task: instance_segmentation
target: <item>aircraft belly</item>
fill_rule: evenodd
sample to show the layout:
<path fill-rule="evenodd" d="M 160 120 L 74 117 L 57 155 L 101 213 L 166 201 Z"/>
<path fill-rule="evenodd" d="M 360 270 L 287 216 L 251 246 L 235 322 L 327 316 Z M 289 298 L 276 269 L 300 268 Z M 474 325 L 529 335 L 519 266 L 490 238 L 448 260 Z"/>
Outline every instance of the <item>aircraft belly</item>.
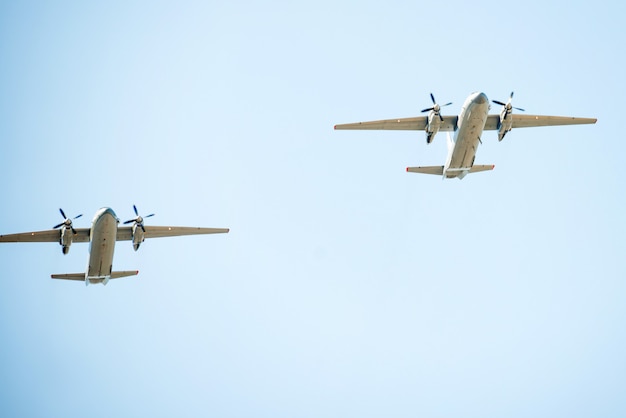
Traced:
<path fill-rule="evenodd" d="M 116 218 L 108 213 L 104 213 L 98 220 L 94 222 L 92 229 L 91 246 L 90 251 L 89 264 L 87 274 L 88 277 L 103 277 L 110 276 L 112 271 L 112 263 L 117 234 L 117 226 L 118 222 Z"/>
<path fill-rule="evenodd" d="M 448 168 L 452 169 L 465 168 L 471 168 L 474 162 L 475 156 L 486 121 L 487 117 L 488 108 L 480 109 L 473 110 L 467 120 L 464 120 L 457 134 L 457 139 L 450 163 Z"/>
<path fill-rule="evenodd" d="M 472 130 L 456 145 L 451 161 L 450 168 L 460 168 L 471 167 L 478 147 L 478 137 L 476 132 Z M 476 138 L 475 140 L 471 140 L 471 138 Z"/>

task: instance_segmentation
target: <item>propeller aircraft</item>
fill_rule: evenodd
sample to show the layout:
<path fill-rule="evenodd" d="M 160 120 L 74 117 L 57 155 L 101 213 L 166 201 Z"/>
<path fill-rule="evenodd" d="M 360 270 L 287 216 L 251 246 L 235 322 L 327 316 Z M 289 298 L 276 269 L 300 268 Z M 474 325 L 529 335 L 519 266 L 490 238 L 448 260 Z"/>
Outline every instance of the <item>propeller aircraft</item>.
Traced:
<path fill-rule="evenodd" d="M 112 264 L 115 245 L 116 241 L 132 241 L 134 250 L 137 251 L 146 238 L 171 237 L 175 236 L 226 233 L 230 232 L 228 228 L 212 228 L 161 226 L 144 226 L 144 219 L 154 216 L 154 213 L 143 217 L 139 215 L 137 208 L 133 205 L 136 217 L 123 223 L 133 226 L 118 226 L 120 222 L 112 208 L 102 208 L 96 212 L 92 222 L 91 228 L 73 228 L 72 219 L 80 218 L 82 214 L 72 218 L 67 217 L 62 209 L 58 209 L 65 220 L 49 230 L 5 235 L 0 235 L 0 242 L 58 242 L 62 247 L 63 254 L 68 254 L 71 244 L 89 242 L 89 255 L 87 271 L 82 273 L 56 274 L 50 275 L 54 279 L 84 281 L 86 285 L 97 283 L 107 284 L 112 279 L 136 275 L 139 271 L 113 271 Z"/>
<path fill-rule="evenodd" d="M 440 112 L 441 108 L 452 104 L 438 105 L 432 93 L 430 95 L 433 106 L 422 110 L 422 113 L 428 112 L 427 116 L 354 123 L 335 125 L 334 130 L 424 130 L 426 134 L 426 142 L 430 144 L 438 132 L 443 131 L 448 132 L 447 139 L 448 154 L 445 165 L 439 166 L 407 167 L 407 172 L 438 175 L 448 178 L 457 178 L 462 179 L 470 173 L 492 170 L 495 165 L 474 165 L 475 157 L 479 143 L 482 144 L 481 136 L 484 130 L 497 130 L 499 142 L 512 128 L 588 124 L 595 124 L 598 119 L 573 117 L 513 114 L 513 109 L 524 111 L 524 109 L 512 106 L 513 92 L 506 103 L 493 99 L 493 103 L 503 106 L 500 113 L 489 115 L 490 105 L 487 96 L 481 92 L 474 92 L 468 97 L 463 105 L 459 116 L 442 116 Z M 455 132 L 452 138 L 450 132 Z"/>

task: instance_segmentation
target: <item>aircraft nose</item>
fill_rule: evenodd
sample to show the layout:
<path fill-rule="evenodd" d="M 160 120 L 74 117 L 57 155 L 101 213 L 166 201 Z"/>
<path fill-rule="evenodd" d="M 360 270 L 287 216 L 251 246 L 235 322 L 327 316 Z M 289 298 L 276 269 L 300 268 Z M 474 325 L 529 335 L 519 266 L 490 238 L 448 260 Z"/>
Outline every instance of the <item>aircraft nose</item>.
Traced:
<path fill-rule="evenodd" d="M 488 102 L 488 100 L 487 96 L 483 93 L 477 93 L 475 98 L 474 101 L 477 104 L 484 104 Z"/>

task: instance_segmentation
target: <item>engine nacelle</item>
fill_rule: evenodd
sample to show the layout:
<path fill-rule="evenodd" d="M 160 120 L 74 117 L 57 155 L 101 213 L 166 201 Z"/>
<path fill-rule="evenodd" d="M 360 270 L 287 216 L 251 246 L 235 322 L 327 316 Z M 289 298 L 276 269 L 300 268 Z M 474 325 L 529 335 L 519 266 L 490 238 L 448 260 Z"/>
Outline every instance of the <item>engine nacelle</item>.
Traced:
<path fill-rule="evenodd" d="M 524 111 L 524 109 L 517 107 L 513 107 L 511 103 L 515 92 L 511 92 L 509 98 L 508 102 L 505 103 L 501 101 L 496 100 L 492 100 L 492 102 L 503 106 L 500 114 L 500 118 L 498 126 L 498 140 L 501 141 L 504 137 L 512 128 L 513 117 L 512 116 L 512 110 L 515 109 L 520 111 Z"/>
<path fill-rule="evenodd" d="M 422 113 L 428 112 L 427 123 L 425 127 L 427 144 L 430 144 L 439 130 L 442 122 L 443 122 L 443 118 L 440 114 L 441 108 L 452 104 L 452 102 L 443 105 L 439 105 L 436 101 L 434 96 L 431 92 L 430 96 L 433 106 L 422 110 Z"/>
<path fill-rule="evenodd" d="M 136 252 L 144 241 L 145 239 L 144 231 L 140 225 L 136 224 L 135 223 L 132 227 L 132 237 L 133 247 Z"/>
<path fill-rule="evenodd" d="M 438 132 L 441 126 L 441 120 L 439 114 L 433 110 L 429 112 L 427 124 L 425 128 L 427 144 L 430 144 L 433 140 L 435 136 Z"/>
<path fill-rule="evenodd" d="M 500 115 L 500 119 L 498 129 L 498 140 L 501 141 L 504 137 L 512 128 L 512 111 L 505 107 L 502 111 Z"/>
<path fill-rule="evenodd" d="M 71 245 L 73 241 L 73 235 L 74 235 L 71 229 L 72 228 L 63 227 L 60 231 L 60 240 L 59 242 L 62 247 L 62 251 L 64 255 L 69 253 L 69 250 Z"/>

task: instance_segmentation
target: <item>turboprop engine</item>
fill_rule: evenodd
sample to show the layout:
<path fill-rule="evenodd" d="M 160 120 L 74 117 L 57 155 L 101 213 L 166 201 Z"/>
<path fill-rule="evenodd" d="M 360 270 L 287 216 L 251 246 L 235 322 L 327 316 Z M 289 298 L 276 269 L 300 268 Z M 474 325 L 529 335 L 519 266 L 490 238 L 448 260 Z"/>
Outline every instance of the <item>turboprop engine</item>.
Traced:
<path fill-rule="evenodd" d="M 133 223 L 132 230 L 132 237 L 133 247 L 136 252 L 145 239 L 145 233 L 144 218 L 152 217 L 155 214 L 151 214 L 144 217 L 140 216 L 137 209 L 135 205 L 132 206 L 136 215 L 136 218 L 123 222 L 126 224 Z"/>
<path fill-rule="evenodd" d="M 440 113 L 441 108 L 452 104 L 452 101 L 446 104 L 441 106 L 437 104 L 433 94 L 431 92 L 430 96 L 433 103 L 432 107 L 421 110 L 422 113 L 429 112 L 426 126 L 425 128 L 427 145 L 433 141 L 434 137 L 438 132 L 441 126 L 441 124 L 444 120 Z"/>
<path fill-rule="evenodd" d="M 514 92 L 511 92 L 508 102 L 504 103 L 500 101 L 492 100 L 492 102 L 503 106 L 500 114 L 500 118 L 498 126 L 498 140 L 501 141 L 504 137 L 512 128 L 512 124 L 513 120 L 512 115 L 512 108 L 521 111 L 526 111 L 521 108 L 513 107 L 511 103 L 513 98 Z"/>
<path fill-rule="evenodd" d="M 68 218 L 63 211 L 60 207 L 59 211 L 64 218 L 63 222 L 54 226 L 53 229 L 61 228 L 60 233 L 60 237 L 59 242 L 62 247 L 63 254 L 68 254 L 71 245 L 73 240 L 73 236 L 77 233 L 72 224 L 72 219 Z M 80 218 L 83 215 L 81 214 L 73 218 L 74 219 Z"/>

